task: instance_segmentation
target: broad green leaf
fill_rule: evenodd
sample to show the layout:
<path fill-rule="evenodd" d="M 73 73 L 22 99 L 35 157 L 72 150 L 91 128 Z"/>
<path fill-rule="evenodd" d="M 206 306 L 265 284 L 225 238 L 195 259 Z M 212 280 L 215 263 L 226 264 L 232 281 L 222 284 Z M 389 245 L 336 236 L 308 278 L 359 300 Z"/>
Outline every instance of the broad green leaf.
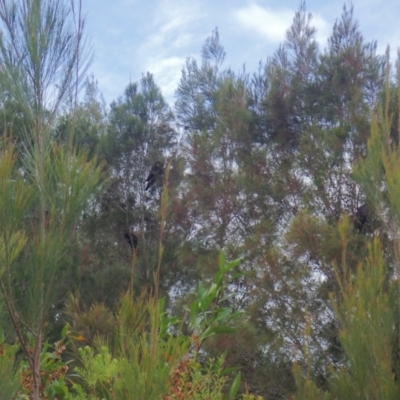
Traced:
<path fill-rule="evenodd" d="M 229 393 L 229 400 L 233 400 L 237 394 L 237 393 L 239 389 L 241 380 L 241 376 L 240 371 L 236 376 L 231 386 Z"/>

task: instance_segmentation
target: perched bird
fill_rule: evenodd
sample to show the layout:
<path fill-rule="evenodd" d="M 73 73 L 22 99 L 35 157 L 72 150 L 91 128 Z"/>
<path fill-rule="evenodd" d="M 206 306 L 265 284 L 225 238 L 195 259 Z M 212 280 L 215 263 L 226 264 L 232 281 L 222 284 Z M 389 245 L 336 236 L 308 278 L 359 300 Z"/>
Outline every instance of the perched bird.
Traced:
<path fill-rule="evenodd" d="M 124 235 L 125 241 L 131 246 L 132 250 L 136 249 L 138 245 L 139 240 L 138 239 L 138 238 L 134 233 L 130 232 L 125 232 Z"/>
<path fill-rule="evenodd" d="M 157 161 L 152 167 L 148 176 L 145 182 L 146 182 L 146 185 L 145 190 L 147 190 L 152 186 L 153 186 L 157 179 L 162 176 L 163 172 L 162 162 Z"/>
<path fill-rule="evenodd" d="M 354 219 L 354 228 L 360 232 L 364 230 L 363 229 L 370 221 L 370 215 L 367 204 L 364 204 L 358 208 L 355 214 Z"/>

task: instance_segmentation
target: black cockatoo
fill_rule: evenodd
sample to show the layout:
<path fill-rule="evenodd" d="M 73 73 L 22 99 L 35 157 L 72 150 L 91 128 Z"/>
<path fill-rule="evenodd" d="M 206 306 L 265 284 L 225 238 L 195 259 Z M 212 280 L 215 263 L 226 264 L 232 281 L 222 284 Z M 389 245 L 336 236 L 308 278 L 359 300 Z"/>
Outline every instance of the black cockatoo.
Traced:
<path fill-rule="evenodd" d="M 132 250 L 136 249 L 138 245 L 139 240 L 138 239 L 138 238 L 134 233 L 130 232 L 125 232 L 124 235 L 125 241 L 131 246 Z"/>
<path fill-rule="evenodd" d="M 354 228 L 360 232 L 363 231 L 365 226 L 369 224 L 371 216 L 368 208 L 367 204 L 364 204 L 358 208 L 355 214 L 354 221 Z"/>
<path fill-rule="evenodd" d="M 146 182 L 146 185 L 145 190 L 147 190 L 152 186 L 153 186 L 157 179 L 158 179 L 162 176 L 163 172 L 163 167 L 161 162 L 157 161 L 152 167 L 148 176 L 145 182 Z"/>

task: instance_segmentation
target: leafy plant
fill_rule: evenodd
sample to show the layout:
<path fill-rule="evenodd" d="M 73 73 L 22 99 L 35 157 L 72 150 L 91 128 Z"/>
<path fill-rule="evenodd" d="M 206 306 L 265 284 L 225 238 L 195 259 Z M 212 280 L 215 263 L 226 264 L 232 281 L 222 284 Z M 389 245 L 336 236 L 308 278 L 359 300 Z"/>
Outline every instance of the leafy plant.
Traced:
<path fill-rule="evenodd" d="M 225 254 L 221 251 L 219 262 L 219 270 L 216 275 L 212 284 L 207 288 L 200 282 L 197 292 L 197 298 L 192 302 L 190 306 L 184 306 L 185 310 L 189 312 L 189 327 L 192 332 L 192 337 L 194 346 L 198 352 L 204 341 L 209 337 L 216 334 L 227 333 L 232 333 L 236 329 L 226 324 L 240 315 L 240 311 L 233 312 L 232 308 L 228 306 L 222 306 L 225 302 L 235 295 L 234 293 L 224 295 L 225 284 L 224 280 L 227 274 L 240 264 L 240 258 L 227 264 Z M 239 277 L 241 273 L 235 273 L 233 277 Z"/>

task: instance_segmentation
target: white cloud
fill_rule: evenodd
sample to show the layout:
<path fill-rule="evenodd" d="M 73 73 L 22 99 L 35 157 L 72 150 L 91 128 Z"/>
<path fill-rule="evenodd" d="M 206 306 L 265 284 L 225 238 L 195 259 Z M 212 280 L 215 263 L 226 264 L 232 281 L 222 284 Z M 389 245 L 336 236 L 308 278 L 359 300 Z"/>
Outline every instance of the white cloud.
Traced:
<path fill-rule="evenodd" d="M 157 58 L 147 60 L 146 71 L 153 73 L 155 80 L 162 90 L 163 95 L 168 102 L 172 104 L 174 94 L 179 82 L 181 75 L 181 70 L 183 65 L 185 61 L 185 57 L 179 57 Z"/>
<path fill-rule="evenodd" d="M 270 9 L 262 7 L 254 3 L 253 3 L 245 7 L 234 11 L 234 15 L 237 21 L 244 27 L 257 32 L 266 39 L 271 42 L 278 43 L 283 40 L 284 40 L 286 31 L 290 25 L 293 19 L 294 11 L 290 9 L 286 9 L 278 11 L 274 11 Z"/>
<path fill-rule="evenodd" d="M 137 51 L 137 55 L 140 60 L 143 72 L 148 71 L 154 74 L 155 81 L 160 87 L 165 98 L 171 102 L 179 81 L 182 67 L 185 61 L 188 50 L 193 41 L 199 21 L 202 19 L 199 4 L 194 0 L 190 2 L 185 1 L 167 0 L 163 0 L 158 7 L 150 24 L 151 33 Z"/>
<path fill-rule="evenodd" d="M 320 16 L 317 14 L 313 14 L 312 24 L 316 29 L 316 39 L 323 47 L 327 45 L 328 38 L 330 34 L 330 31 L 331 27 L 329 23 Z"/>
<path fill-rule="evenodd" d="M 199 7 L 194 0 L 190 2 L 185 1 L 167 0 L 163 0 L 157 8 L 151 24 L 151 31 L 153 32 L 148 38 L 143 47 L 157 47 L 166 46 L 167 48 L 179 41 L 181 36 L 186 36 L 193 28 L 194 23 L 201 18 L 199 11 Z"/>
<path fill-rule="evenodd" d="M 245 28 L 254 31 L 271 43 L 279 43 L 284 41 L 287 29 L 291 26 L 296 10 L 287 8 L 284 9 L 274 10 L 270 8 L 262 7 L 255 3 L 251 3 L 246 7 L 241 8 L 234 11 L 234 18 Z M 325 46 L 328 35 L 328 24 L 321 16 L 313 14 L 312 24 L 317 30 L 316 39 Z"/>

